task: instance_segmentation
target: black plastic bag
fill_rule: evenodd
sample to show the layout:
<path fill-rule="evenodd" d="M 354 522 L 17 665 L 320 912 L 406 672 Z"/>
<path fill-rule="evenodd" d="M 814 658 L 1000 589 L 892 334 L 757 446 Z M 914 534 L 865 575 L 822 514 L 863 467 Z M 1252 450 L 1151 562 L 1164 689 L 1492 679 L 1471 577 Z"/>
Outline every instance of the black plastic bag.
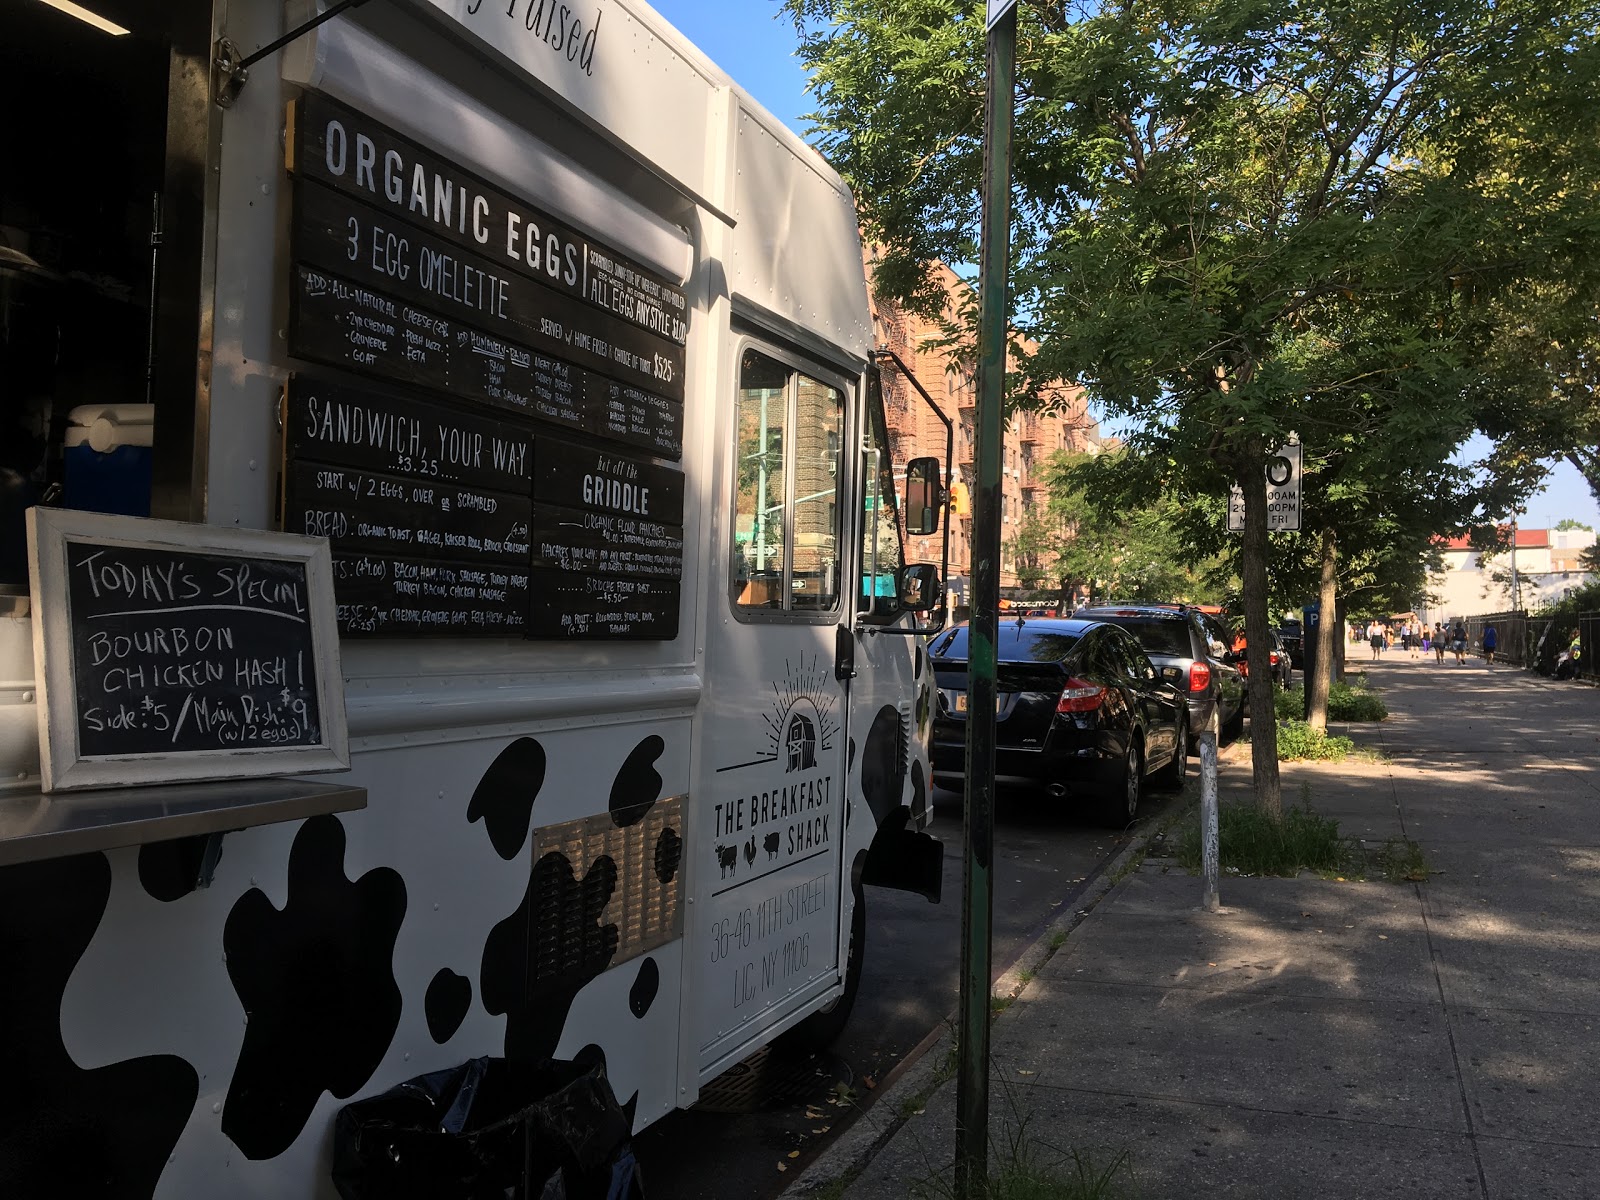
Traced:
<path fill-rule="evenodd" d="M 478 1058 L 451 1069 L 415 1077 L 378 1096 L 352 1103 L 339 1112 L 335 1125 L 332 1179 L 343 1200 L 644 1200 L 629 1141 L 631 1127 L 604 1074 L 604 1068 L 556 1060 L 531 1065 L 498 1058 Z"/>

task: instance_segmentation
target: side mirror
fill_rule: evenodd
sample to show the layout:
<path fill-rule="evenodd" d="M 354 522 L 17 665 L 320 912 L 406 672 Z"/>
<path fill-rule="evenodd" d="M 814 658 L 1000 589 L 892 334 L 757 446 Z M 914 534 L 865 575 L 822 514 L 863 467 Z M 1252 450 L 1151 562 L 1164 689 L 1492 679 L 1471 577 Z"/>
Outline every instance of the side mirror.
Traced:
<path fill-rule="evenodd" d="M 901 604 L 907 611 L 920 613 L 931 612 L 938 608 L 942 599 L 938 569 L 930 564 L 909 564 L 899 569 L 898 591 Z"/>
<path fill-rule="evenodd" d="M 908 465 L 906 481 L 906 531 L 909 536 L 929 535 L 938 531 L 944 490 L 940 481 L 940 463 L 935 457 L 914 458 Z"/>

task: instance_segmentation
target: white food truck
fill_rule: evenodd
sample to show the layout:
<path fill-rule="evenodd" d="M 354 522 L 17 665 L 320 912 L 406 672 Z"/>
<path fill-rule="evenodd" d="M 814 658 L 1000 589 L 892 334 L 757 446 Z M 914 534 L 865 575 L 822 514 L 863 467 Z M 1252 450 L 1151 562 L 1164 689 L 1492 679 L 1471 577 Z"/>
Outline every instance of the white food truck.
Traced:
<path fill-rule="evenodd" d="M 7 0 L 0 22 L 8 146 L 0 179 L 0 760 L 0 1195 L 327 1196 L 335 1114 L 351 1101 L 479 1056 L 599 1060 L 636 1129 L 695 1101 L 701 1085 L 779 1035 L 824 1042 L 846 1017 L 860 975 L 864 881 L 938 896 L 941 848 L 928 834 L 931 677 L 922 646 L 942 590 L 935 567 L 903 563 L 903 534 L 936 528 L 945 463 L 894 463 L 873 361 L 874 340 L 853 198 L 826 163 L 639 0 L 385 0 L 325 7 L 296 0 Z M 35 505 L 186 522 L 199 550 L 262 530 L 327 539 L 333 612 L 349 771 L 182 784 L 151 766 L 184 737 L 295 740 L 297 728 L 248 705 L 243 726 L 196 689 L 285 684 L 283 664 L 199 619 L 159 567 L 118 567 L 80 587 L 30 594 L 25 515 Z M 168 603 L 162 619 L 78 647 L 75 686 L 121 699 L 41 715 L 34 626 L 112 613 L 101 587 Z M 41 779 L 40 727 L 67 720 L 95 786 Z M 234 573 L 235 589 L 262 617 L 282 594 Z"/>

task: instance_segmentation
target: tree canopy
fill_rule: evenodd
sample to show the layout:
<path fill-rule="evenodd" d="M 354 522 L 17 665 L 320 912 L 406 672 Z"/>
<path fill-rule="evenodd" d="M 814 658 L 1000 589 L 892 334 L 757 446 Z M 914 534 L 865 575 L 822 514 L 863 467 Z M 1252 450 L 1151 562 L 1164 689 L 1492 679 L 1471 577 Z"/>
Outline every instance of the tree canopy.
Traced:
<path fill-rule="evenodd" d="M 1155 490 L 1221 496 L 1238 480 L 1257 506 L 1265 460 L 1292 431 L 1325 472 L 1322 512 L 1306 511 L 1371 550 L 1395 532 L 1490 523 L 1536 483 L 1535 472 L 1502 470 L 1493 478 L 1456 474 L 1451 455 L 1479 425 L 1490 425 L 1518 328 L 1547 341 L 1581 323 L 1600 273 L 1600 155 L 1593 154 L 1600 0 L 1439 0 L 1423 7 L 1382 0 L 1106 0 L 1019 7 L 1011 283 L 1015 325 L 1039 345 L 1015 398 L 1045 403 L 1048 380 L 1077 380 L 1106 414 L 1127 423 L 1128 462 Z M 877 284 L 907 303 L 930 302 L 929 264 L 973 261 L 980 209 L 984 9 L 976 0 L 788 0 L 813 77 L 820 145 L 856 188 L 868 235 L 884 247 Z M 1513 431 L 1532 452 L 1571 435 L 1551 369 L 1520 390 L 1558 412 Z M 1242 561 L 1247 631 L 1266 629 L 1265 538 L 1247 531 Z"/>

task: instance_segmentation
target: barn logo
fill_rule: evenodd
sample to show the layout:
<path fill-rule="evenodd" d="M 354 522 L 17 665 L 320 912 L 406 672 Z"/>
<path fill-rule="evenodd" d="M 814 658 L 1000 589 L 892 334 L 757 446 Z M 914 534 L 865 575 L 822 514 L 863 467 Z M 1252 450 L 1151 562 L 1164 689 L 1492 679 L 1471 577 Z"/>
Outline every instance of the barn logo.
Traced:
<path fill-rule="evenodd" d="M 750 759 L 719 768 L 718 773 L 751 771 L 757 778 L 713 802 L 714 878 L 722 888 L 730 888 L 825 851 L 832 844 L 836 820 L 836 783 L 830 768 L 840 729 L 836 712 L 839 698 L 832 668 L 815 655 L 809 661 L 787 662 L 782 680 L 773 680 L 771 709 L 761 714 L 766 736 Z"/>
<path fill-rule="evenodd" d="M 809 716 L 794 711 L 790 716 L 784 740 L 786 755 L 786 771 L 791 772 L 815 767 L 817 742 L 816 723 Z"/>

